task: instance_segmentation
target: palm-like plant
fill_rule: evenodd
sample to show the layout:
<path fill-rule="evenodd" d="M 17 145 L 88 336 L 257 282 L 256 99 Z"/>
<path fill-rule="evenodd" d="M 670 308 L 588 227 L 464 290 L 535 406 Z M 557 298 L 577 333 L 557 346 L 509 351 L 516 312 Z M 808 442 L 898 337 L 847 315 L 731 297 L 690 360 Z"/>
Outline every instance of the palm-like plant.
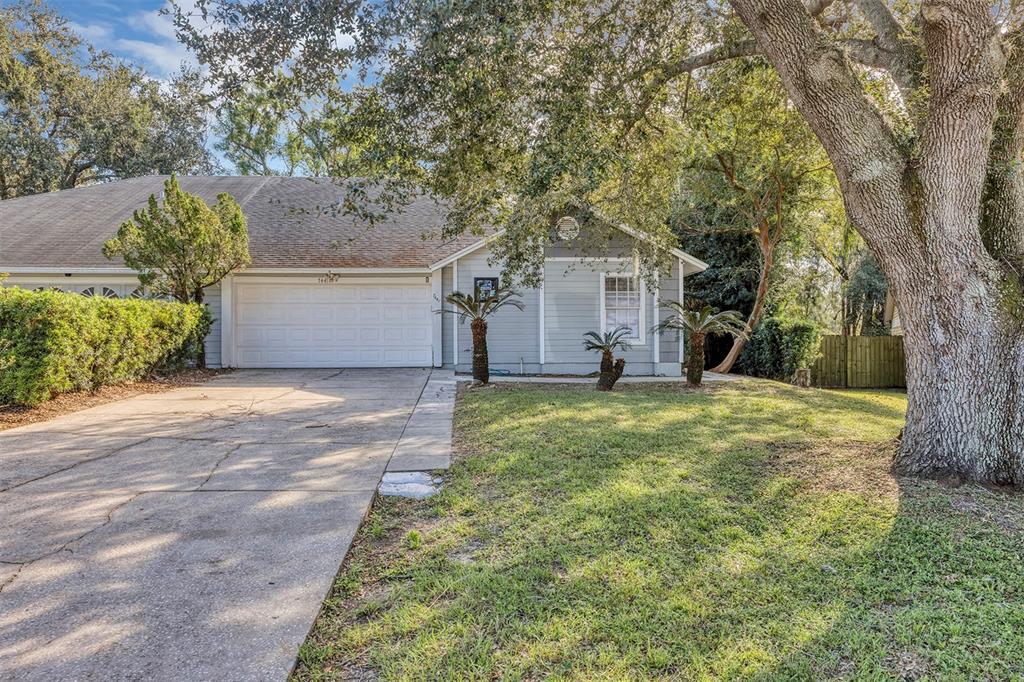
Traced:
<path fill-rule="evenodd" d="M 624 370 L 625 362 L 624 358 L 614 359 L 615 350 L 620 349 L 624 351 L 629 349 L 631 345 L 627 340 L 627 335 L 631 333 L 631 328 L 627 326 L 621 326 L 611 331 L 602 333 L 592 331 L 585 333 L 583 343 L 586 350 L 601 352 L 602 356 L 600 368 L 600 375 L 598 383 L 598 390 L 610 391 L 621 376 Z"/>
<path fill-rule="evenodd" d="M 524 307 L 517 291 L 504 287 L 499 287 L 481 298 L 480 291 L 475 291 L 473 295 L 455 291 L 445 297 L 445 301 L 451 305 L 453 309 L 437 311 L 441 313 L 449 313 L 457 315 L 461 322 L 470 321 L 473 345 L 472 373 L 475 381 L 486 384 L 489 380 L 489 372 L 487 342 L 487 319 L 503 307 L 510 306 L 522 311 Z"/>
<path fill-rule="evenodd" d="M 745 322 L 739 311 L 730 310 L 717 312 L 710 306 L 706 306 L 699 310 L 688 310 L 676 301 L 662 301 L 660 306 L 671 311 L 671 315 L 653 328 L 652 332 L 659 333 L 666 330 L 674 330 L 689 335 L 690 346 L 687 361 L 687 382 L 693 386 L 700 386 L 705 362 L 705 342 L 707 334 L 728 334 L 735 337 L 746 337 Z"/>

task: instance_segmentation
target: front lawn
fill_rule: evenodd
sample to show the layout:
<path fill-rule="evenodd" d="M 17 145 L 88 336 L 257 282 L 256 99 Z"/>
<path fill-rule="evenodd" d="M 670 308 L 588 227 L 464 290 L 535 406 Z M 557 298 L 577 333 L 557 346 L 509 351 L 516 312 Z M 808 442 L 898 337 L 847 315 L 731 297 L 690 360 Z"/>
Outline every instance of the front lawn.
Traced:
<path fill-rule="evenodd" d="M 1007 679 L 1024 675 L 1024 499 L 972 486 L 959 487 L 893 479 L 886 470 L 906 403 L 898 392 L 801 390 L 767 382 L 745 382 L 694 392 L 675 386 L 625 386 L 610 395 L 582 386 L 507 386 L 463 393 L 455 413 L 461 460 L 452 468 L 445 492 L 429 502 L 379 501 L 359 535 L 301 655 L 295 678 L 304 679 L 521 679 L 641 680 L 710 678 Z"/>

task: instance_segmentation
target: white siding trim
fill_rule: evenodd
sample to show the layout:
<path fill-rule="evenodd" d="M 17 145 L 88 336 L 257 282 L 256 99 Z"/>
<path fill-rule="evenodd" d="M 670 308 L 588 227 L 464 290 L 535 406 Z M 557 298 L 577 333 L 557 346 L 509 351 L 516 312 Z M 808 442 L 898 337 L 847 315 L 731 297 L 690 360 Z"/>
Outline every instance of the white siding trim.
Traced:
<path fill-rule="evenodd" d="M 504 228 L 486 238 L 480 241 L 470 245 L 455 253 L 441 260 L 432 263 L 427 269 L 433 271 L 455 263 L 461 258 L 474 252 L 487 245 L 505 233 Z"/>
<path fill-rule="evenodd" d="M 221 281 L 221 367 L 233 367 L 234 359 L 234 299 L 233 295 L 234 281 L 233 275 L 229 274 Z"/>
<path fill-rule="evenodd" d="M 588 256 L 566 257 L 547 257 L 544 259 L 548 262 L 576 262 L 591 263 L 614 262 L 628 261 L 632 262 L 634 258 L 616 257 L 594 257 Z"/>
<path fill-rule="evenodd" d="M 453 366 L 457 366 L 459 362 L 458 331 L 459 316 L 456 314 L 452 314 L 452 338 L 453 360 Z M 452 286 L 452 292 L 459 291 L 458 274 L 458 261 L 457 259 L 452 262 L 453 271 Z"/>
<path fill-rule="evenodd" d="M 654 364 L 660 361 L 660 331 L 652 331 L 652 355 Z M 659 321 L 658 316 L 658 300 L 660 293 L 660 288 L 658 284 L 658 280 L 656 280 L 652 298 L 652 319 L 656 325 Z"/>
<path fill-rule="evenodd" d="M 247 268 L 239 272 L 239 274 L 290 275 L 300 274 L 315 275 L 325 275 L 328 271 L 337 274 L 366 274 L 425 275 L 430 273 L 432 269 L 426 268 L 350 267 L 337 267 L 333 268 L 327 267 L 314 268 L 304 267 L 282 268 L 257 268 Z"/>
<path fill-rule="evenodd" d="M 122 267 L 79 267 L 75 266 L 59 267 L 30 267 L 11 265 L 0 265 L 0 271 L 13 276 L 23 274 L 29 275 L 40 274 L 52 274 L 56 275 L 73 274 L 95 275 L 96 274 L 137 275 L 137 271 Z"/>
<path fill-rule="evenodd" d="M 678 259 L 679 274 L 678 279 L 678 301 L 680 305 L 683 305 L 684 292 L 684 281 L 682 260 Z M 678 330 L 678 360 L 681 364 L 684 360 L 684 334 L 682 330 Z"/>
<path fill-rule="evenodd" d="M 433 363 L 435 367 L 441 367 L 443 363 L 442 329 L 443 315 L 441 311 L 444 307 L 442 285 L 443 274 L 439 269 L 430 275 L 432 294 L 432 302 L 436 302 L 438 308 L 436 312 L 431 311 L 434 316 L 432 323 L 432 347 Z"/>
<path fill-rule="evenodd" d="M 538 351 L 539 363 L 543 368 L 546 359 L 545 354 L 546 338 L 545 315 L 545 301 L 544 272 L 542 267 L 541 278 L 539 286 L 539 299 L 538 303 L 539 315 L 539 331 L 538 335 L 539 345 Z"/>

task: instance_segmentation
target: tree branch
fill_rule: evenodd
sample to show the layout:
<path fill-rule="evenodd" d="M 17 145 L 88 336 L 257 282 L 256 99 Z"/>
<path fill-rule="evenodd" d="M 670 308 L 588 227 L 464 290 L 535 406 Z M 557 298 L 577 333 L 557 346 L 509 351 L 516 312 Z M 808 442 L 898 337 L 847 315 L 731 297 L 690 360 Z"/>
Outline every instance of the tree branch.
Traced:
<path fill-rule="evenodd" d="M 890 263 L 887 273 L 912 272 L 917 268 L 905 268 L 906 261 L 923 264 L 926 258 L 914 222 L 915 212 L 906 186 L 908 159 L 878 108 L 870 102 L 850 61 L 853 56 L 826 35 L 808 14 L 800 0 L 729 0 L 778 73 L 791 98 L 828 153 L 841 185 L 848 213 L 874 252 Z"/>

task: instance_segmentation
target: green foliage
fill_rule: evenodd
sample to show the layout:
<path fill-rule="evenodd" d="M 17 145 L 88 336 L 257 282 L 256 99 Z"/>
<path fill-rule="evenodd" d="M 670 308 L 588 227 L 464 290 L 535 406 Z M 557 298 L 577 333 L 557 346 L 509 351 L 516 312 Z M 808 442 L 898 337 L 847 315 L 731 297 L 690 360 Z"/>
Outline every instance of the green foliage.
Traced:
<path fill-rule="evenodd" d="M 621 350 L 625 351 L 630 349 L 631 345 L 626 337 L 632 332 L 631 328 L 627 326 L 621 326 L 611 331 L 601 333 L 594 331 L 585 332 L 583 343 L 585 350 L 606 353 L 613 353 L 617 350 Z"/>
<path fill-rule="evenodd" d="M 479 320 L 485 320 L 502 308 L 509 306 L 522 311 L 526 307 L 519 298 L 519 292 L 503 286 L 499 287 L 488 295 L 480 296 L 481 291 L 476 291 L 471 295 L 457 291 L 450 293 L 444 300 L 453 306 L 451 310 L 443 309 L 436 312 L 457 315 L 461 322 Z"/>
<path fill-rule="evenodd" d="M 746 234 L 732 230 L 720 231 L 685 232 L 674 222 L 680 234 L 683 250 L 708 263 L 710 267 L 705 271 L 685 277 L 686 301 L 702 307 L 706 305 L 714 309 L 739 311 L 744 317 L 750 314 L 755 300 L 760 268 L 760 252 L 753 240 Z"/>
<path fill-rule="evenodd" d="M 209 329 L 209 315 L 202 306 L 161 301 L 91 297 L 54 291 L 33 292 L 17 288 L 0 288 L 0 365 L 5 369 L 0 375 L 0 403 L 36 404 L 64 392 L 89 389 L 135 380 L 157 370 L 177 368 L 196 356 Z"/>
<path fill-rule="evenodd" d="M 203 173 L 216 169 L 205 146 L 207 127 L 202 81 L 196 72 L 182 72 L 165 87 L 137 68 L 82 43 L 67 21 L 41 3 L 23 0 L 0 8 L 0 199 L 70 188 L 95 181 L 177 171 Z"/>
<path fill-rule="evenodd" d="M 233 93 L 218 113 L 215 130 L 219 138 L 216 147 L 234 167 L 235 172 L 244 175 L 298 175 L 341 178 L 386 176 L 392 169 L 400 169 L 410 180 L 421 172 L 415 165 L 405 164 L 401 154 L 386 157 L 366 152 L 374 147 L 383 114 L 370 92 L 355 103 L 352 96 L 336 85 L 306 97 L 296 97 L 292 82 L 294 78 L 279 73 L 265 82 L 259 82 Z"/>
<path fill-rule="evenodd" d="M 160 203 L 151 195 L 146 209 L 135 211 L 133 219 L 121 224 L 116 237 L 104 243 L 103 252 L 109 258 L 122 256 L 127 266 L 138 271 L 140 282 L 155 294 L 170 294 L 180 302 L 201 302 L 204 288 L 216 284 L 228 274 L 250 262 L 246 220 L 239 205 L 229 194 L 220 193 L 216 205 L 210 207 L 200 197 L 182 191 L 174 175 L 166 181 L 163 199 Z"/>
<path fill-rule="evenodd" d="M 741 356 L 739 362 L 743 372 L 748 375 L 785 381 L 792 380 L 797 370 L 811 367 L 820 354 L 822 327 L 812 320 L 777 317 L 769 317 L 762 320 L 752 335 Z"/>
<path fill-rule="evenodd" d="M 745 320 L 739 312 L 734 310 L 716 311 L 709 306 L 705 306 L 698 310 L 689 310 L 677 301 L 667 300 L 660 302 L 661 307 L 670 310 L 670 315 L 652 328 L 652 332 L 673 331 L 678 331 L 686 333 L 709 334 L 724 334 L 736 337 L 745 337 Z"/>
<path fill-rule="evenodd" d="M 854 266 L 843 291 L 845 320 L 844 325 L 850 334 L 870 336 L 887 335 L 890 330 L 885 320 L 885 310 L 888 288 L 887 282 L 876 260 L 870 253 L 866 253 Z"/>

